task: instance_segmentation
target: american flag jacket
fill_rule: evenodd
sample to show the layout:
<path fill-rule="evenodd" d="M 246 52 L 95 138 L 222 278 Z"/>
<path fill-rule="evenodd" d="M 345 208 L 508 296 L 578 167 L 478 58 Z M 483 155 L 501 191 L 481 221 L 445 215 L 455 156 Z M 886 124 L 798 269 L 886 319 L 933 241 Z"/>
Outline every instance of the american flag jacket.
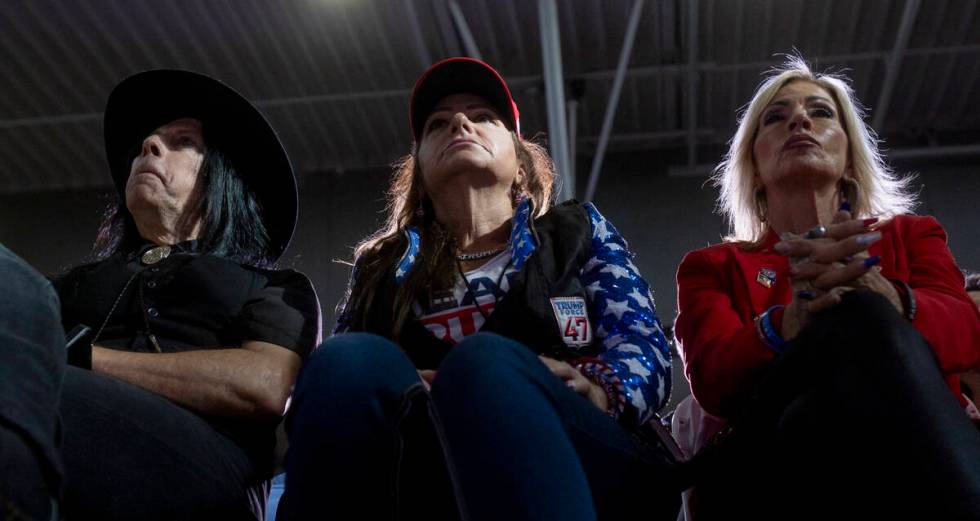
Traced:
<path fill-rule="evenodd" d="M 650 421 L 669 398 L 671 380 L 671 358 L 669 346 L 656 313 L 652 292 L 632 260 L 626 241 L 592 204 L 570 201 L 556 206 L 535 220 L 531 200 L 525 200 L 515 209 L 509 246 L 517 276 L 510 280 L 510 288 L 479 331 L 495 332 L 523 343 L 534 352 L 569 362 L 606 391 L 611 404 L 609 413 L 627 427 L 637 427 Z M 334 334 L 361 329 L 389 337 L 393 298 L 398 285 L 417 264 L 421 232 L 412 226 L 403 236 L 404 253 L 391 271 L 386 287 L 377 289 L 376 303 L 356 328 L 348 310 L 341 311 Z M 397 340 L 419 369 L 436 368 L 451 346 L 435 337 L 416 320 L 409 320 Z"/>

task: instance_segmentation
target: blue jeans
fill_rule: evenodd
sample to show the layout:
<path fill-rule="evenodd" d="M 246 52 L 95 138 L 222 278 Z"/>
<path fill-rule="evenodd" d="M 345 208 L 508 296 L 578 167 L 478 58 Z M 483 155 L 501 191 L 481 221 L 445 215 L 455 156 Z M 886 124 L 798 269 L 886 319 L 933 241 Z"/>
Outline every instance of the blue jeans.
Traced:
<path fill-rule="evenodd" d="M 72 519 L 262 519 L 266 490 L 262 489 L 262 479 L 244 451 L 197 415 L 159 396 L 116 379 L 74 367 L 66 367 L 65 339 L 57 294 L 46 279 L 4 247 L 0 246 L 0 401 L 0 518 L 48 519 L 51 515 L 52 501 L 60 499 L 65 515 Z"/>
<path fill-rule="evenodd" d="M 8 249 L 0 244 L 0 370 L 0 515 L 16 511 L 29 517 L 44 519 L 50 515 L 51 499 L 58 496 L 61 486 L 62 469 L 56 443 L 60 435 L 58 405 L 64 370 L 64 352 L 65 340 L 60 321 L 60 306 L 58 298 L 48 281 Z"/>
<path fill-rule="evenodd" d="M 349 333 L 330 338 L 307 360 L 294 393 L 293 409 L 289 417 L 290 447 L 286 462 L 286 491 L 279 508 L 280 519 L 346 518 L 379 519 L 427 517 L 433 519 L 596 519 L 644 512 L 647 519 L 675 519 L 679 505 L 679 491 L 674 484 L 673 465 L 555 377 L 530 349 L 504 337 L 483 333 L 470 336 L 454 348 L 440 366 L 430 394 L 425 391 L 414 367 L 398 346 L 381 337 L 362 333 Z"/>

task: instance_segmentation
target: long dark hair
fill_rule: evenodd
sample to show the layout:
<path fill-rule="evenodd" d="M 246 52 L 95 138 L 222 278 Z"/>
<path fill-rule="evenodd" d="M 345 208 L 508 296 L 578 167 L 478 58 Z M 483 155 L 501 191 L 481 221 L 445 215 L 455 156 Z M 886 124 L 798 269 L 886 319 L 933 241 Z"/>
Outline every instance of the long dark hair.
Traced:
<path fill-rule="evenodd" d="M 198 178 L 203 180 L 199 209 L 202 221 L 201 234 L 198 238 L 200 252 L 227 258 L 236 262 L 257 267 L 269 268 L 274 266 L 276 259 L 271 250 L 271 241 L 263 219 L 263 210 L 255 193 L 237 172 L 229 158 L 217 148 L 208 144 Z M 143 241 L 139 234 L 133 217 L 122 201 L 117 200 L 108 205 L 94 245 L 94 257 L 101 260 L 119 251 L 129 251 L 138 247 Z"/>
<path fill-rule="evenodd" d="M 420 230 L 419 262 L 398 287 L 393 308 L 390 338 L 397 340 L 415 299 L 427 292 L 452 286 L 456 276 L 455 257 L 455 241 L 452 231 L 434 219 L 435 214 L 431 201 L 424 193 L 421 171 L 415 150 L 395 164 L 393 176 L 388 190 L 385 223 L 380 229 L 360 242 L 354 250 L 355 268 L 347 293 L 338 306 L 338 312 L 349 316 L 351 330 L 365 329 L 369 312 L 375 304 L 375 299 L 384 277 L 391 276 L 394 267 L 407 246 L 405 231 L 410 225 Z M 522 139 L 512 132 L 517 157 L 524 173 L 520 185 L 515 185 L 512 190 L 531 199 L 534 205 L 535 217 L 542 215 L 550 208 L 556 175 L 553 164 L 544 147 L 534 142 Z"/>

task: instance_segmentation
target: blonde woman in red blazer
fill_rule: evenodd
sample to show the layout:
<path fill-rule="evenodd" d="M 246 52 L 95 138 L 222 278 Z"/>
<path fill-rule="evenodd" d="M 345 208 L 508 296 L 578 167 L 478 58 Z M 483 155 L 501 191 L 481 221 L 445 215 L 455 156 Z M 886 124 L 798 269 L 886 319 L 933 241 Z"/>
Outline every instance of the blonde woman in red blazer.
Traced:
<path fill-rule="evenodd" d="M 742 117 L 725 162 L 718 168 L 719 201 L 733 231 L 727 242 L 687 254 L 677 273 L 679 313 L 674 329 L 696 402 L 707 412 L 730 425 L 693 459 L 700 478 L 692 504 L 699 518 L 813 518 L 923 516 L 938 519 L 980 519 L 980 435 L 966 417 L 957 374 L 980 365 L 980 315 L 963 288 L 963 278 L 946 244 L 946 234 L 935 218 L 907 215 L 915 203 L 906 182 L 888 170 L 845 78 L 813 73 L 801 58 L 792 57 L 761 84 Z"/>

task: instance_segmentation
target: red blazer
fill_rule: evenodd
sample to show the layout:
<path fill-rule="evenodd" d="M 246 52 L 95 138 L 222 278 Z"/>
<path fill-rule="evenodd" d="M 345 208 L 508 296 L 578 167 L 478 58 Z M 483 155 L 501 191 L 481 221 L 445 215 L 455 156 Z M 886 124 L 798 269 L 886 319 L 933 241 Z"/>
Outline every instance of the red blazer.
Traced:
<path fill-rule="evenodd" d="M 677 270 L 678 313 L 675 323 L 675 332 L 685 371 L 695 397 L 705 410 L 717 416 L 726 417 L 752 388 L 760 372 L 775 355 L 759 338 L 755 329 L 754 318 L 773 305 L 790 303 L 791 287 L 788 275 L 788 259 L 771 249 L 779 238 L 771 229 L 760 249 L 746 252 L 733 243 L 724 243 L 688 253 Z M 882 239 L 870 247 L 870 254 L 880 256 L 883 277 L 905 281 L 913 290 L 917 307 L 913 325 L 921 332 L 937 354 L 941 371 L 954 394 L 963 402 L 959 387 L 959 373 L 980 365 L 980 313 L 964 289 L 964 280 L 947 245 L 947 234 L 933 217 L 897 216 L 881 226 Z M 756 280 L 764 267 L 777 273 L 771 288 Z"/>

